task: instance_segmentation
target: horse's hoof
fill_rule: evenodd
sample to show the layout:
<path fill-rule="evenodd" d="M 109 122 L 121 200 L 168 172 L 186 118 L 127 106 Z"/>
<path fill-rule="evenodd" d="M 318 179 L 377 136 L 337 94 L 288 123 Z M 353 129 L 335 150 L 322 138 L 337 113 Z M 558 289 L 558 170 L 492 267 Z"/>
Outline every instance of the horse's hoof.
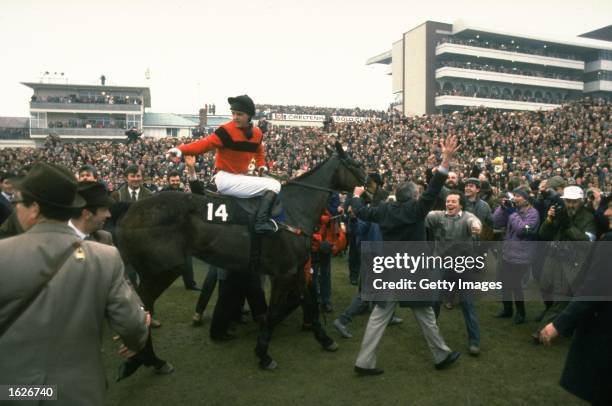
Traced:
<path fill-rule="evenodd" d="M 332 343 L 328 345 L 323 347 L 323 349 L 330 352 L 334 352 L 338 350 L 339 346 L 337 343 L 338 342 L 333 341 Z"/>
<path fill-rule="evenodd" d="M 118 372 L 118 376 L 116 380 L 116 382 L 118 382 L 129 377 L 136 372 L 136 371 L 141 365 L 142 364 L 135 362 L 131 361 L 127 361 L 122 363 L 119 367 Z"/>
<path fill-rule="evenodd" d="M 276 369 L 278 366 L 277 362 L 272 359 L 267 365 L 262 365 L 264 364 L 260 363 L 260 368 L 264 370 L 271 370 L 269 371 Z"/>
<path fill-rule="evenodd" d="M 175 369 L 172 364 L 168 363 L 170 362 L 166 362 L 162 365 L 154 368 L 154 373 L 160 375 L 167 375 L 172 373 L 176 370 Z"/>

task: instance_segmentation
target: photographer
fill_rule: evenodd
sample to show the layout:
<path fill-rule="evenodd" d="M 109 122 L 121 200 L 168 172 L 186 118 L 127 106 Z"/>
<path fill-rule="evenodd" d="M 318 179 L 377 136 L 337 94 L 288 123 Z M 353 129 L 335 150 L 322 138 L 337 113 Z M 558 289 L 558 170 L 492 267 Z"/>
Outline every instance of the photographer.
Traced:
<path fill-rule="evenodd" d="M 564 241 L 594 241 L 596 237 L 596 229 L 593 215 L 585 208 L 583 203 L 584 193 L 582 189 L 576 186 L 569 186 L 564 189 L 562 197 L 562 203 L 556 203 L 549 208 L 546 219 L 540 229 L 539 234 L 540 240 L 557 242 Z M 547 289 L 553 292 L 554 304 L 545 313 L 542 318 L 542 327 L 554 320 L 567 305 L 567 300 L 572 296 L 573 286 L 577 275 L 585 258 L 588 253 L 580 252 L 565 244 L 554 243 L 547 256 L 544 265 L 540 282 L 541 289 Z"/>
<path fill-rule="evenodd" d="M 566 182 L 561 176 L 554 176 L 540 182 L 538 186 L 538 192 L 536 200 L 534 202 L 534 207 L 537 209 L 541 219 L 545 219 L 550 208 L 555 205 L 562 207 L 564 204 L 561 198 Z M 532 268 L 532 274 L 534 279 L 538 282 L 544 306 L 543 310 L 539 315 L 534 318 L 534 321 L 540 322 L 548 310 L 553 305 L 552 288 L 540 283 L 544 262 L 547 256 L 548 249 L 544 244 L 540 244 L 539 247 L 541 254 L 536 257 Z M 539 236 L 540 241 L 546 240 Z"/>
<path fill-rule="evenodd" d="M 502 286 L 503 308 L 495 317 L 502 318 L 509 318 L 513 316 L 512 299 L 513 295 L 516 308 L 515 324 L 522 324 L 525 320 L 525 311 L 523 290 L 521 282 L 524 274 L 528 272 L 536 254 L 534 244 L 527 244 L 526 241 L 534 241 L 537 235 L 535 231 L 539 228 L 540 220 L 537 210 L 531 206 L 528 193 L 525 189 L 517 188 L 507 197 L 502 197 L 501 204 L 495 211 L 493 217 L 495 228 L 502 228 L 506 226 L 500 275 Z"/>
<path fill-rule="evenodd" d="M 594 187 L 587 190 L 587 201 L 586 208 L 594 217 L 596 228 L 596 233 L 597 237 L 601 236 L 607 232 L 608 228 L 608 219 L 604 213 L 607 208 L 608 193 L 602 193 L 600 189 Z"/>

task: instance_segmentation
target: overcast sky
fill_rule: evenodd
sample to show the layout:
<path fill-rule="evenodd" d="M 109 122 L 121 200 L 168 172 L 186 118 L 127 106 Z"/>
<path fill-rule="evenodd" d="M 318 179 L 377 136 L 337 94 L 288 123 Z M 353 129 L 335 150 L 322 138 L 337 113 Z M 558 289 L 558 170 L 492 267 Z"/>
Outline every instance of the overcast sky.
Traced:
<path fill-rule="evenodd" d="M 443 0 L 418 1 L 400 0 L 232 0 L 175 0 L 171 1 L 113 0 L 98 1 L 84 0 L 0 0 L 0 116 L 27 116 L 30 91 L 20 81 L 39 81 L 42 71 L 63 72 L 71 83 L 96 83 L 102 73 L 111 85 L 148 85 L 151 90 L 153 112 L 195 113 L 205 103 L 216 103 L 218 112 L 226 110 L 226 96 L 248 93 L 257 103 L 291 104 L 385 109 L 392 100 L 390 77 L 383 65 L 364 66 L 366 59 L 390 49 L 393 42 L 401 38 L 402 33 L 427 20 L 451 23 L 458 19 L 477 25 L 505 31 L 568 38 L 610 24 L 612 17 L 612 0 L 563 1 L 555 0 L 516 0 L 503 2 Z M 148 68 L 150 79 L 144 77 Z"/>

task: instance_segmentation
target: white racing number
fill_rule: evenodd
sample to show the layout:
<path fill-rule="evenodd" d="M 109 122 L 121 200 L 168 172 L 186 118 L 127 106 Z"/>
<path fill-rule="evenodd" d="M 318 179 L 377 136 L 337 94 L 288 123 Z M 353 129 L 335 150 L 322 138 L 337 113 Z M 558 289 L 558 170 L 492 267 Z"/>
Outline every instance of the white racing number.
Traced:
<path fill-rule="evenodd" d="M 222 222 L 226 222 L 228 216 L 225 204 L 220 204 L 215 211 L 214 206 L 214 205 L 211 201 L 211 203 L 207 203 L 207 221 L 213 221 L 213 217 L 220 218 Z"/>

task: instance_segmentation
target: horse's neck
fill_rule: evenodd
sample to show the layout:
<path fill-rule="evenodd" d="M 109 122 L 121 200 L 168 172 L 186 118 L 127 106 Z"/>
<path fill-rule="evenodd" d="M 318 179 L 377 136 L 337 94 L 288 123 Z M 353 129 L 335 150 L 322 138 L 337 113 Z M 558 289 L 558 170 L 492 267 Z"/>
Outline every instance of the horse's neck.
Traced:
<path fill-rule="evenodd" d="M 286 211 L 289 222 L 303 229 L 307 232 L 311 232 L 315 226 L 319 224 L 321 214 L 326 206 L 331 192 L 311 188 L 298 184 L 289 184 L 283 187 L 283 204 Z M 334 159 L 330 159 L 315 170 L 303 176 L 296 181 L 300 183 L 330 189 L 332 185 L 333 176 L 338 164 Z"/>

